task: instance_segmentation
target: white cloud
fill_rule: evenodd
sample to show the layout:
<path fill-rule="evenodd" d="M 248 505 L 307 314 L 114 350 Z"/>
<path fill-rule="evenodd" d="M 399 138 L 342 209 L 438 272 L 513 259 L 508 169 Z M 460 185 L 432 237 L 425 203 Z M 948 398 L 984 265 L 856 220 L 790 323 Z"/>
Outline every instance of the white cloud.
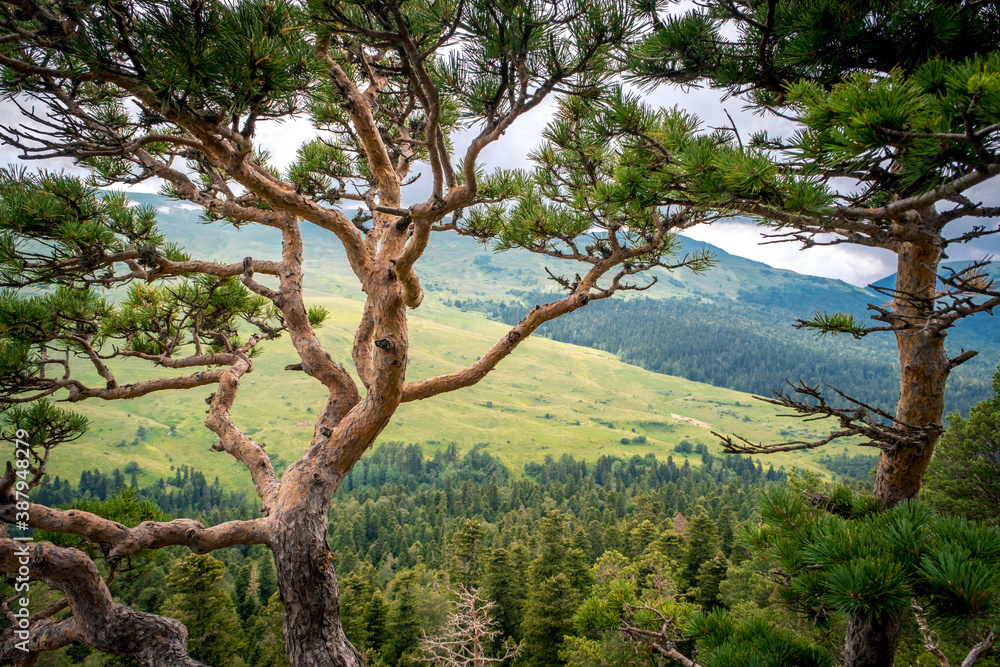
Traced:
<path fill-rule="evenodd" d="M 886 251 L 846 245 L 799 250 L 796 244 L 759 245 L 763 239 L 754 225 L 736 222 L 722 222 L 689 230 L 687 236 L 713 244 L 731 253 L 801 273 L 838 278 L 861 286 L 895 271 L 892 255 Z M 721 91 L 702 88 L 681 89 L 665 86 L 645 95 L 646 102 L 655 107 L 679 106 L 701 118 L 704 127 L 729 127 L 731 117 L 745 142 L 753 132 L 766 131 L 773 135 L 789 134 L 794 125 L 771 115 L 757 115 L 745 110 L 738 99 L 723 100 Z M 556 99 L 552 97 L 517 121 L 500 140 L 485 149 L 481 156 L 482 168 L 489 172 L 496 168 L 529 168 L 527 154 L 540 143 L 542 130 L 552 116 Z M 263 122 L 258 125 L 257 144 L 270 152 L 273 165 L 284 171 L 294 160 L 298 148 L 317 134 L 307 118 Z M 949 260 L 982 259 L 986 254 L 1000 255 L 1000 235 L 966 245 L 956 245 L 949 249 Z M 432 184 L 429 172 L 424 174 L 403 191 L 406 202 L 422 201 L 429 197 Z M 1000 191 L 991 181 L 967 193 L 973 200 L 992 205 L 1000 204 Z M 32 168 L 60 169 L 83 175 L 84 171 L 67 159 L 30 162 Z M 471 128 L 453 136 L 456 160 L 462 158 L 468 145 L 478 133 L 478 128 Z M 17 162 L 17 149 L 0 143 L 0 163 Z M 156 180 L 123 189 L 133 192 L 156 193 L 161 185 Z M 0 102 L 0 115 L 13 119 L 20 113 L 11 102 Z M 957 236 L 983 220 L 955 223 Z M 162 208 L 178 207 L 187 210 L 201 210 L 196 205 L 181 203 Z M 413 172 L 428 171 L 427 166 L 419 163 Z"/>
<path fill-rule="evenodd" d="M 760 245 L 764 238 L 759 227 L 751 223 L 731 221 L 723 221 L 707 225 L 699 225 L 684 232 L 685 236 L 714 245 L 729 253 L 762 262 L 774 267 L 792 270 L 804 274 L 840 279 L 856 285 L 864 286 L 895 272 L 895 262 L 893 253 L 884 250 L 847 245 L 819 246 L 804 250 L 796 243 L 787 243 Z"/>

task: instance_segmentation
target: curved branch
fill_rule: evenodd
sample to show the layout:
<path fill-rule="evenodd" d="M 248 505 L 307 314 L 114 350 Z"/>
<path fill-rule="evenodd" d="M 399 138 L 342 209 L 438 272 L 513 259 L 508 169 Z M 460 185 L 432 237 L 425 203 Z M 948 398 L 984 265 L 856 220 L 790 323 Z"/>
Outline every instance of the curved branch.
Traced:
<path fill-rule="evenodd" d="M 96 388 L 88 387 L 75 380 L 53 380 L 47 384 L 46 388 L 51 388 L 53 392 L 64 388 L 69 391 L 68 401 L 76 402 L 91 398 L 99 398 L 105 400 L 128 399 L 137 398 L 158 391 L 177 389 L 188 389 L 216 383 L 220 381 L 224 371 L 220 370 L 205 370 L 186 376 L 175 378 L 161 378 L 110 388 Z"/>
<path fill-rule="evenodd" d="M 16 575 L 21 567 L 28 567 L 31 578 L 45 581 L 49 586 L 64 591 L 74 617 L 72 621 L 53 625 L 46 623 L 28 630 L 29 655 L 55 647 L 71 637 L 103 652 L 131 657 L 147 667 L 205 667 L 187 655 L 187 631 L 179 621 L 138 611 L 115 603 L 95 564 L 82 552 L 77 549 L 58 547 L 46 542 L 28 543 L 0 538 L 0 571 Z M 10 656 L 10 650 L 18 650 L 14 645 L 14 629 L 7 629 L 0 637 L 0 661 L 15 657 L 19 661 L 27 657 L 23 654 Z"/>
<path fill-rule="evenodd" d="M 890 219 L 900 217 L 904 212 L 920 210 L 932 205 L 941 200 L 953 197 L 978 184 L 1000 174 L 1000 163 L 992 163 L 932 189 L 922 194 L 895 201 L 885 206 L 877 208 L 862 208 L 848 207 L 837 210 L 841 215 L 855 220 L 872 219 Z"/>
<path fill-rule="evenodd" d="M 510 355 L 519 344 L 539 327 L 546 322 L 585 306 L 591 298 L 587 292 L 579 290 L 558 300 L 534 309 L 502 338 L 475 363 L 468 367 L 453 373 L 442 375 L 404 385 L 401 402 L 408 402 L 427 398 L 473 385 L 479 382 L 505 358 Z"/>
<path fill-rule="evenodd" d="M 252 440 L 239 429 L 231 419 L 230 411 L 236 398 L 241 377 L 253 368 L 249 360 L 244 355 L 240 360 L 222 373 L 216 393 L 212 396 L 206 426 L 220 438 L 219 442 L 212 447 L 214 451 L 224 450 L 245 465 L 252 477 L 256 491 L 263 503 L 262 512 L 264 516 L 268 516 L 270 506 L 277 496 L 279 483 L 270 460 L 262 446 Z"/>
<path fill-rule="evenodd" d="M 229 546 L 238 545 L 267 544 L 270 524 L 264 519 L 227 522 L 209 527 L 190 519 L 178 519 L 168 522 L 147 521 L 131 528 L 89 512 L 75 509 L 59 509 L 31 503 L 28 510 L 30 527 L 55 533 L 72 534 L 94 543 L 108 546 L 107 557 L 112 564 L 143 551 L 168 546 L 186 546 L 196 553 L 206 553 Z M 17 511 L 13 503 L 0 504 L 0 521 L 13 525 Z"/>

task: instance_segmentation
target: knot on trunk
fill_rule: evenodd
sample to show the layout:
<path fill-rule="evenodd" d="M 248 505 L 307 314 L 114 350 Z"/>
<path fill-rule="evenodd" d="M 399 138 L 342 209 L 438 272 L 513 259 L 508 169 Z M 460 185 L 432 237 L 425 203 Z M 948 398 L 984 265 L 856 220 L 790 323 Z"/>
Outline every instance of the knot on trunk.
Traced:
<path fill-rule="evenodd" d="M 387 338 L 382 338 L 374 341 L 374 345 L 379 348 L 387 352 L 392 350 L 395 348 L 395 344 L 391 340 Z"/>

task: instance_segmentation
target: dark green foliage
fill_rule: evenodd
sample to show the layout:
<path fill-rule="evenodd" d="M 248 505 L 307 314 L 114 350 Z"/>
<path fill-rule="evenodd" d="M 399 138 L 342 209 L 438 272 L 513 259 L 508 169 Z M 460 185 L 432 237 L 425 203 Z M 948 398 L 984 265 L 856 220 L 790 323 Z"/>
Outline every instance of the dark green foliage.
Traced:
<path fill-rule="evenodd" d="M 486 565 L 484 579 L 484 594 L 496 604 L 491 614 L 500 632 L 495 649 L 507 637 L 519 642 L 521 635 L 521 628 L 523 601 L 526 595 L 527 582 L 524 576 L 526 555 L 523 547 L 514 546 L 509 549 L 500 548 L 490 551 L 486 558 Z"/>
<path fill-rule="evenodd" d="M 367 482 L 339 491 L 331 508 L 329 535 L 339 566 L 342 619 L 348 638 L 368 655 L 370 664 L 394 665 L 388 647 L 390 617 L 413 637 L 435 632 L 443 620 L 427 613 L 444 608 L 444 600 L 434 599 L 427 568 L 447 564 L 457 532 L 470 523 L 482 527 L 480 573 L 487 596 L 497 604 L 492 615 L 502 633 L 496 640 L 521 639 L 531 584 L 531 562 L 542 559 L 538 570 L 563 575 L 559 582 L 551 581 L 546 590 L 580 601 L 594 578 L 590 566 L 608 549 L 620 549 L 622 563 L 637 586 L 663 596 L 677 592 L 673 563 L 682 551 L 683 541 L 668 529 L 678 510 L 692 515 L 697 498 L 711 516 L 721 516 L 729 506 L 738 521 L 750 518 L 754 511 L 752 488 L 767 483 L 767 474 L 750 458 L 730 457 L 715 460 L 711 470 L 636 456 L 627 461 L 604 456 L 592 466 L 568 456 L 529 465 L 525 476 L 514 480 L 507 469 L 480 447 L 461 456 L 450 446 L 426 458 L 419 447 L 388 443 L 369 452 L 352 474 Z M 218 551 L 233 579 L 232 591 L 224 591 L 236 611 L 250 600 L 242 594 L 245 571 L 255 570 L 259 604 L 244 624 L 247 664 L 283 665 L 280 605 L 271 555 L 258 547 Z M 155 498 L 167 507 L 210 524 L 248 516 L 256 507 L 247 497 L 224 494 L 199 471 L 180 465 L 171 477 L 139 490 L 140 498 Z M 154 614 L 162 609 L 167 576 L 183 552 L 165 549 L 146 571 L 115 580 L 113 591 L 125 603 Z M 537 633 L 576 633 L 566 622 L 576 610 L 536 593 L 532 606 Z M 108 493 L 114 476 L 95 469 L 80 479 L 93 499 Z M 35 490 L 57 501 L 79 497 L 79 491 L 60 478 Z M 545 511 L 554 503 L 563 513 L 560 529 Z M 407 587 L 394 582 L 401 573 L 420 571 Z M 417 624 L 413 625 L 413 604 L 400 598 L 416 591 Z M 544 660 L 560 658 L 543 645 Z M 451 510 L 445 496 L 451 488 Z"/>
<path fill-rule="evenodd" d="M 773 556 L 791 584 L 778 588 L 783 604 L 821 619 L 834 611 L 870 620 L 891 618 L 909 609 L 911 599 L 918 599 L 934 623 L 946 628 L 977 627 L 993 622 L 1000 599 L 1000 531 L 961 519 L 937 516 L 927 505 L 913 500 L 883 511 L 868 497 L 854 496 L 843 487 L 833 490 L 823 509 L 812 509 L 794 492 L 776 488 L 761 494 L 762 526 L 747 528 L 743 537 L 753 550 Z"/>
<path fill-rule="evenodd" d="M 563 637 L 573 633 L 573 616 L 581 600 L 579 592 L 573 588 L 566 574 L 558 573 L 553 576 L 539 580 L 532 579 L 525 604 L 522 625 L 526 658 L 525 663 L 533 667 L 542 667 L 566 664 L 558 656 L 563 643 Z"/>
<path fill-rule="evenodd" d="M 698 661 L 706 667 L 783 667 L 791 665 L 798 667 L 831 667 L 835 663 L 825 652 L 789 632 L 781 630 L 761 620 L 739 622 L 726 612 L 721 611 L 697 614 L 688 622 L 685 634 L 696 642 L 699 650 Z"/>
<path fill-rule="evenodd" d="M 233 595 L 237 613 L 244 623 L 254 614 L 260 604 L 258 593 L 259 582 L 252 582 L 254 564 L 252 560 L 247 558 L 237 568 L 233 577 Z M 252 587 L 251 583 L 258 583 Z"/>
<path fill-rule="evenodd" d="M 278 590 L 277 577 L 273 559 L 269 553 L 257 561 L 258 566 L 257 573 L 258 596 L 260 600 L 269 600 Z"/>
<path fill-rule="evenodd" d="M 685 82 L 708 79 L 711 85 L 721 88 L 751 87 L 755 104 L 768 107 L 780 102 L 780 84 L 800 78 L 828 87 L 859 69 L 888 73 L 898 68 L 909 73 L 933 57 L 958 61 L 999 48 L 1000 14 L 992 3 L 969 5 L 944 1 L 918 3 L 871 0 L 863 2 L 782 2 L 753 4 L 743 17 L 738 38 L 733 31 L 722 32 L 723 19 L 732 16 L 723 3 L 710 3 L 685 14 L 675 13 L 656 25 L 660 28 L 639 46 L 632 64 L 640 80 Z M 766 26 L 770 26 L 767 37 L 762 36 Z"/>
<path fill-rule="evenodd" d="M 590 573 L 582 552 L 569 546 L 561 515 L 557 512 L 550 512 L 537 524 L 538 555 L 529 568 L 527 595 L 521 624 L 528 664 L 538 667 L 563 664 L 558 656 L 563 636 L 572 633 L 573 615 L 589 588 Z"/>
<path fill-rule="evenodd" d="M 687 589 L 697 586 L 699 571 L 703 563 L 710 561 L 715 557 L 719 549 L 716 531 L 716 523 L 705 514 L 701 513 L 693 517 L 689 522 L 684 532 L 685 544 L 678 573 L 681 586 Z"/>
<path fill-rule="evenodd" d="M 155 210 L 150 205 L 133 207 L 124 193 L 103 194 L 74 177 L 44 173 L 32 175 L 20 171 L 0 170 L 0 288 L 43 287 L 34 291 L 6 289 L 0 293 L 0 398 L 43 398 L 65 390 L 80 399 L 101 390 L 59 379 L 69 366 L 56 373 L 43 371 L 61 358 L 76 359 L 101 375 L 108 389 L 117 386 L 109 360 L 130 357 L 165 358 L 231 350 L 244 344 L 239 338 L 249 330 L 258 332 L 261 338 L 275 338 L 283 328 L 282 316 L 269 300 L 249 291 L 238 278 L 199 274 L 177 279 L 165 267 L 190 258 L 165 240 L 157 228 Z M 99 290 L 127 284 L 113 300 Z M 187 4 L 173 8 L 185 12 Z"/>
<path fill-rule="evenodd" d="M 98 196 L 98 191 L 72 176 L 48 172 L 33 174 L 23 170 L 0 168 L 0 286 L 15 287 L 47 282 L 60 273 L 64 279 L 79 280 L 93 278 L 94 257 L 104 257 L 125 251 L 130 245 L 146 249 L 149 258 L 160 255 L 176 260 L 188 258 L 174 245 L 166 242 L 156 226 L 156 212 L 152 206 L 131 206 L 124 192 Z"/>
<path fill-rule="evenodd" d="M 463 520 L 452 536 L 452 570 L 454 574 L 454 581 L 468 588 L 480 585 L 480 572 L 482 568 L 482 548 L 481 543 L 485 535 L 485 531 L 480 523 L 472 520 Z"/>
<path fill-rule="evenodd" d="M 418 584 L 417 573 L 413 570 L 398 573 L 390 585 L 389 592 L 392 598 L 386 621 L 386 631 L 382 654 L 384 660 L 391 665 L 397 664 L 416 650 L 420 637 L 421 624 L 416 596 Z"/>
<path fill-rule="evenodd" d="M 359 650 L 368 652 L 380 650 L 387 637 L 385 632 L 388 613 L 388 606 L 381 590 L 374 567 L 369 563 L 365 563 L 343 577 L 340 582 L 342 613 L 341 620 L 346 634 Z"/>
<path fill-rule="evenodd" d="M 284 612 L 279 595 L 276 591 L 271 597 L 256 620 L 256 630 L 259 634 L 257 645 L 259 650 L 255 660 L 252 664 L 256 667 L 288 667 L 289 663 L 285 651 L 285 646 L 283 630 Z"/>
<path fill-rule="evenodd" d="M 560 341 L 597 348 L 617 354 L 623 361 L 653 371 L 765 396 L 782 387 L 788 379 L 813 385 L 826 382 L 867 403 L 892 408 L 898 396 L 898 354 L 891 339 L 868 339 L 863 342 L 837 337 L 816 340 L 813 335 L 789 326 L 797 319 L 810 317 L 818 298 L 834 298 L 830 289 L 820 296 L 794 284 L 781 288 L 742 291 L 738 299 L 709 303 L 697 298 L 648 298 L 603 300 L 542 325 L 537 333 Z M 964 409 L 989 395 L 989 385 L 982 377 L 983 366 L 974 362 L 957 368 L 947 394 L 948 409 Z M 531 292 L 515 300 L 468 300 L 463 303 L 465 310 L 476 310 L 507 324 L 515 325 L 532 305 L 552 301 L 553 294 Z M 975 318 L 961 323 L 948 340 L 950 350 L 973 348 L 988 353 L 998 346 L 996 340 L 981 328 L 988 328 L 991 322 Z M 831 305 L 862 314 L 873 296 L 863 294 L 858 298 L 836 298 Z M 683 453 L 693 451 L 680 442 L 674 450 Z M 630 327 L 617 325 L 628 320 Z"/>
<path fill-rule="evenodd" d="M 702 563 L 699 569 L 696 581 L 697 589 L 695 600 L 704 610 L 709 611 L 716 609 L 722 604 L 719 598 L 719 585 L 726 577 L 729 563 L 725 556 L 720 552 L 713 558 Z"/>
<path fill-rule="evenodd" d="M 864 481 L 870 480 L 878 461 L 878 455 L 856 454 L 850 457 L 845 451 L 835 456 L 824 455 L 819 458 L 818 462 L 832 472 L 842 476 Z"/>
<path fill-rule="evenodd" d="M 235 667 L 245 664 L 241 656 L 246 644 L 241 626 L 231 597 L 224 587 L 222 581 L 225 570 L 224 564 L 211 556 L 192 554 L 174 563 L 167 579 L 167 590 L 168 596 L 163 605 L 161 612 L 184 623 L 188 631 L 190 654 L 196 659 L 212 665 Z"/>
<path fill-rule="evenodd" d="M 974 406 L 966 419 L 957 413 L 950 414 L 948 428 L 937 445 L 934 458 L 926 478 L 923 496 L 931 506 L 939 511 L 997 525 L 1000 520 L 1000 368 L 993 378 L 994 396 Z"/>

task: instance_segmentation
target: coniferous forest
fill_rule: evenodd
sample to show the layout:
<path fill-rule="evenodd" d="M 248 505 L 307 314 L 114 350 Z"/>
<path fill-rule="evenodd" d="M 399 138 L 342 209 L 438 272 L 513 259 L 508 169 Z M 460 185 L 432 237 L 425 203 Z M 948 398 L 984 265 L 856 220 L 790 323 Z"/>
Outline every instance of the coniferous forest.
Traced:
<path fill-rule="evenodd" d="M 777 554 L 756 551 L 753 535 L 775 494 L 823 494 L 831 491 L 844 502 L 869 488 L 875 457 L 842 453 L 826 462 L 841 480 L 837 487 L 811 476 L 779 471 L 757 458 L 703 454 L 700 466 L 649 457 L 603 457 L 591 463 L 568 456 L 531 463 L 519 477 L 480 445 L 462 454 L 454 444 L 427 453 L 418 445 L 390 442 L 378 446 L 348 474 L 330 508 L 328 534 L 341 574 L 342 612 L 347 635 L 373 665 L 417 665 L 432 656 L 421 642 L 443 633 L 463 591 L 476 590 L 494 605 L 486 615 L 498 634 L 483 642 L 483 655 L 502 655 L 505 644 L 519 646 L 515 664 L 548 665 L 662 664 L 660 659 L 608 622 L 603 606 L 623 595 L 633 600 L 671 599 L 672 611 L 689 624 L 676 643 L 686 651 L 728 656 L 740 651 L 775 652 L 775 664 L 835 664 L 845 620 L 842 612 L 828 608 L 822 623 L 810 624 L 781 604 L 782 588 L 769 574 L 779 566 Z M 212 665 L 288 665 L 282 646 L 282 612 L 272 560 L 262 548 L 244 547 L 202 556 L 171 547 L 132 563 L 111 586 L 116 597 L 138 609 L 179 618 L 188 628 L 192 657 Z M 39 489 L 34 502 L 118 516 L 134 523 L 152 518 L 195 517 L 209 526 L 254 515 L 250 498 L 225 490 L 200 471 L 180 465 L 173 476 L 141 489 L 134 482 L 135 469 L 83 472 L 77 485 L 55 477 Z M 996 520 L 997 500 L 974 488 L 966 491 L 970 507 L 958 512 L 946 506 L 952 496 L 943 482 L 931 484 L 929 500 L 919 511 Z M 936 665 L 915 620 L 904 631 L 897 665 Z M 43 657 L 38 665 L 119 664 L 78 645 Z M 960 624 L 936 635 L 946 655 L 965 657 L 973 630 Z M 943 448 L 940 465 L 958 465 L 963 456 L 996 456 L 996 447 L 963 441 L 963 449 Z M 997 418 L 994 404 L 982 403 L 972 419 Z M 961 419 L 949 441 L 968 428 Z M 976 664 L 999 664 L 988 656 Z"/>

